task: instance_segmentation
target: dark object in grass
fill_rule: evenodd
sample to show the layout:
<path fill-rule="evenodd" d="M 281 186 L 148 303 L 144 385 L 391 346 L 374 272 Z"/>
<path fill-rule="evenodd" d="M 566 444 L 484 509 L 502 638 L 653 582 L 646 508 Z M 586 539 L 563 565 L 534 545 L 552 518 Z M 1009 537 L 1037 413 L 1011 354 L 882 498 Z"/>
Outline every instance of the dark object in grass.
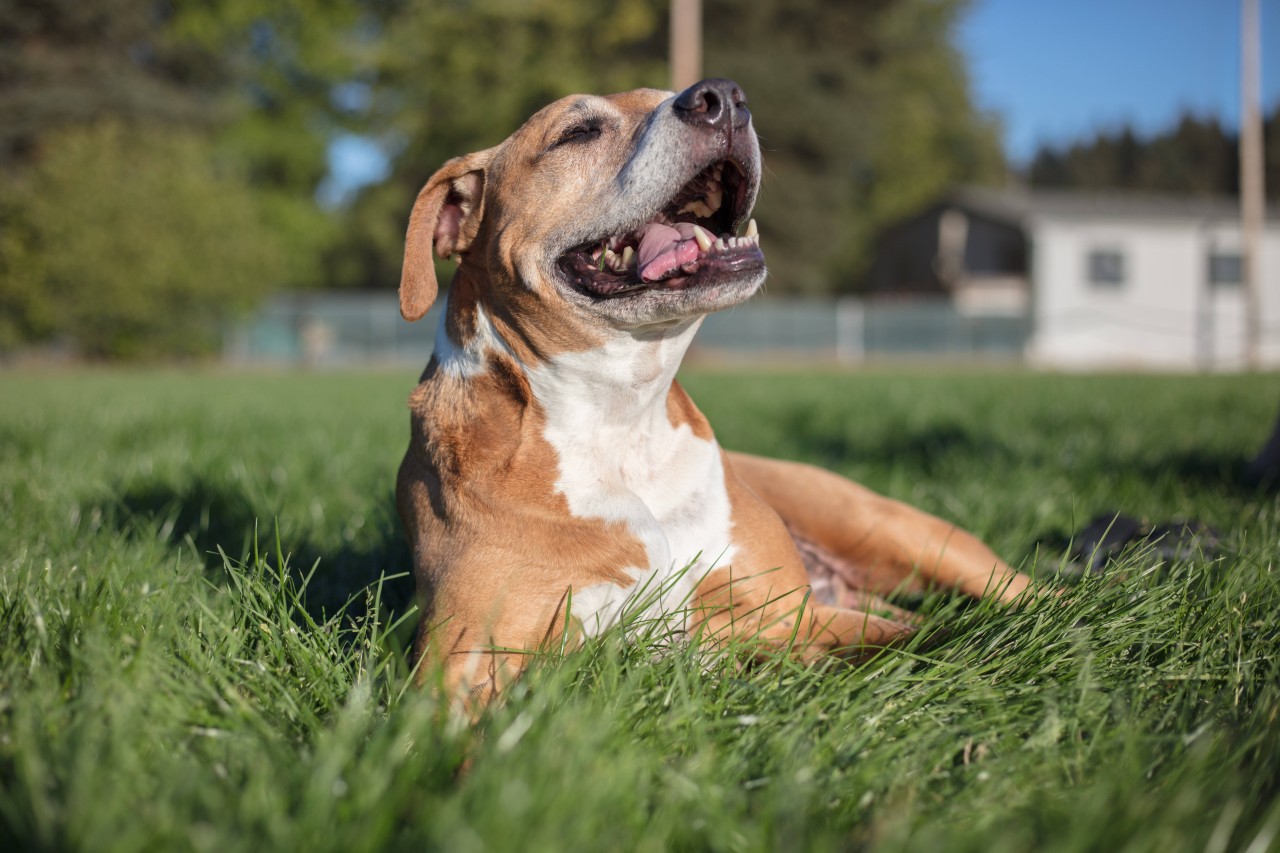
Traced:
<path fill-rule="evenodd" d="M 1184 560 L 1194 557 L 1210 557 L 1217 553 L 1221 535 L 1212 527 L 1196 520 L 1177 520 L 1156 524 L 1114 512 L 1106 512 L 1096 516 L 1072 540 L 1068 563 L 1064 565 L 1061 575 L 1065 578 L 1081 577 L 1085 574 L 1100 574 L 1106 571 L 1112 562 L 1122 556 L 1141 554 L 1152 563 Z"/>
<path fill-rule="evenodd" d="M 1255 458 L 1250 463 L 1245 474 L 1247 483 L 1252 486 L 1265 489 L 1280 489 L 1280 416 L 1278 416 L 1270 436 Z"/>

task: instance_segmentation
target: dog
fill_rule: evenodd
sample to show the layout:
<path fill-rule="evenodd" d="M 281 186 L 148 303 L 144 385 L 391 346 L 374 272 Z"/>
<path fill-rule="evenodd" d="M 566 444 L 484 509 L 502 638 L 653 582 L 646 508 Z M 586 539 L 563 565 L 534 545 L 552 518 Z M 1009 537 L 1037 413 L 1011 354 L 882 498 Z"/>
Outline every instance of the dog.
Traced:
<path fill-rule="evenodd" d="M 761 287 L 767 273 L 752 209 L 760 183 L 761 155 L 745 95 L 731 80 L 707 79 L 680 93 L 643 89 L 610 96 L 568 96 L 540 110 L 502 144 L 448 161 L 418 193 L 409 221 L 399 298 L 404 318 L 420 320 L 438 295 L 433 255 L 458 261 L 431 359 L 410 398 L 411 439 L 397 478 L 397 508 L 411 543 L 422 612 L 415 645 L 420 683 L 436 671 L 444 688 L 476 712 L 520 674 L 531 652 L 598 634 L 628 615 L 672 621 L 672 629 L 713 645 L 740 641 L 812 661 L 834 656 L 859 660 L 918 631 L 914 617 L 879 598 L 890 590 L 920 590 L 936 585 L 1012 603 L 1028 589 L 1029 580 L 960 528 L 816 467 L 722 450 L 708 422 L 674 377 L 705 314 L 743 303 Z"/>

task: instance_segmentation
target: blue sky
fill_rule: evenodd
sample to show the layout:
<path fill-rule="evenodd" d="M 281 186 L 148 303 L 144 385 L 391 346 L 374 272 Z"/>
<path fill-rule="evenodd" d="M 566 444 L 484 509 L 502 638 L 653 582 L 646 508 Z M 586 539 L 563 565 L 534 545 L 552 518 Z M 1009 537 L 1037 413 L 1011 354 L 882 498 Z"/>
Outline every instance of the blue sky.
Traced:
<path fill-rule="evenodd" d="M 1007 153 L 1016 164 L 1026 162 L 1041 142 L 1065 142 L 1128 123 L 1145 134 L 1170 126 L 1184 109 L 1215 115 L 1234 128 L 1239 120 L 1240 0 L 976 0 L 960 28 L 959 45 L 968 58 L 973 90 L 980 106 L 1001 116 Z M 1261 0 L 1263 99 L 1268 108 L 1280 100 L 1280 1 Z"/>

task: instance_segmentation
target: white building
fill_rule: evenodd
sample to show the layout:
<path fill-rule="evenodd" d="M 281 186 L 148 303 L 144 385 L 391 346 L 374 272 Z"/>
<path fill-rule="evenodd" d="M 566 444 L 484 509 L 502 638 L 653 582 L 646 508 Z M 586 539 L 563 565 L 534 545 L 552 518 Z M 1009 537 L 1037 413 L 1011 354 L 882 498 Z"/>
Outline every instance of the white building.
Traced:
<path fill-rule="evenodd" d="M 949 295 L 959 312 L 971 314 L 1020 314 L 1029 318 L 1025 356 L 1036 365 L 1057 368 L 1241 369 L 1246 366 L 1246 308 L 1242 277 L 1238 207 L 1233 201 L 1127 195 L 967 190 L 958 192 L 887 233 L 868 282 L 872 297 L 906 294 Z M 1280 219 L 1272 218 L 1265 224 L 1260 266 L 1262 366 L 1280 366 Z"/>

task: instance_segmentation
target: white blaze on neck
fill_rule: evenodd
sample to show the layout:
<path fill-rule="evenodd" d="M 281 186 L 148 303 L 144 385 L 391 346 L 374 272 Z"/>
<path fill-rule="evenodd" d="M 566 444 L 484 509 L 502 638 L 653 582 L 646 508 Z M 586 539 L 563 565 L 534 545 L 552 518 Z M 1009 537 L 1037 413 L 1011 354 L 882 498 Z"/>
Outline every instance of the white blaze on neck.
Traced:
<path fill-rule="evenodd" d="M 476 307 L 475 330 L 464 346 L 452 341 L 446 329 L 447 304 L 436 335 L 435 356 L 443 373 L 465 380 L 485 372 L 489 352 L 503 352 L 523 368 L 546 419 L 544 436 L 556 452 L 559 470 L 546 472 L 574 516 L 622 524 L 644 545 L 648 565 L 606 567 L 628 573 L 636 582 L 627 588 L 608 582 L 572 592 L 572 615 L 590 635 L 608 629 L 635 600 L 646 604 L 642 620 L 678 612 L 692 604 L 692 591 L 712 568 L 732 562 L 731 515 L 720 448 L 715 441 L 697 437 L 688 424 L 672 425 L 668 413 L 668 394 L 685 351 L 701 323 L 701 317 L 660 336 L 617 333 L 595 350 L 557 355 L 536 366 L 524 365 L 501 337 L 481 305 Z M 548 563 L 555 563 L 557 555 L 547 554 Z M 684 629 L 682 618 L 672 627 Z"/>
<path fill-rule="evenodd" d="M 574 592 L 573 614 L 591 634 L 615 622 L 631 594 L 655 598 L 648 610 L 669 611 L 689 606 L 692 590 L 711 568 L 732 561 L 731 516 L 719 444 L 695 436 L 688 424 L 671 425 L 667 397 L 682 357 L 701 320 L 697 320 L 660 338 L 617 334 L 596 350 L 558 355 L 526 371 L 534 394 L 546 413 L 545 436 L 560 460 L 555 489 L 565 497 L 573 516 L 622 523 L 645 546 L 648 566 L 621 567 L 638 580 L 629 590 L 609 583 Z"/>

